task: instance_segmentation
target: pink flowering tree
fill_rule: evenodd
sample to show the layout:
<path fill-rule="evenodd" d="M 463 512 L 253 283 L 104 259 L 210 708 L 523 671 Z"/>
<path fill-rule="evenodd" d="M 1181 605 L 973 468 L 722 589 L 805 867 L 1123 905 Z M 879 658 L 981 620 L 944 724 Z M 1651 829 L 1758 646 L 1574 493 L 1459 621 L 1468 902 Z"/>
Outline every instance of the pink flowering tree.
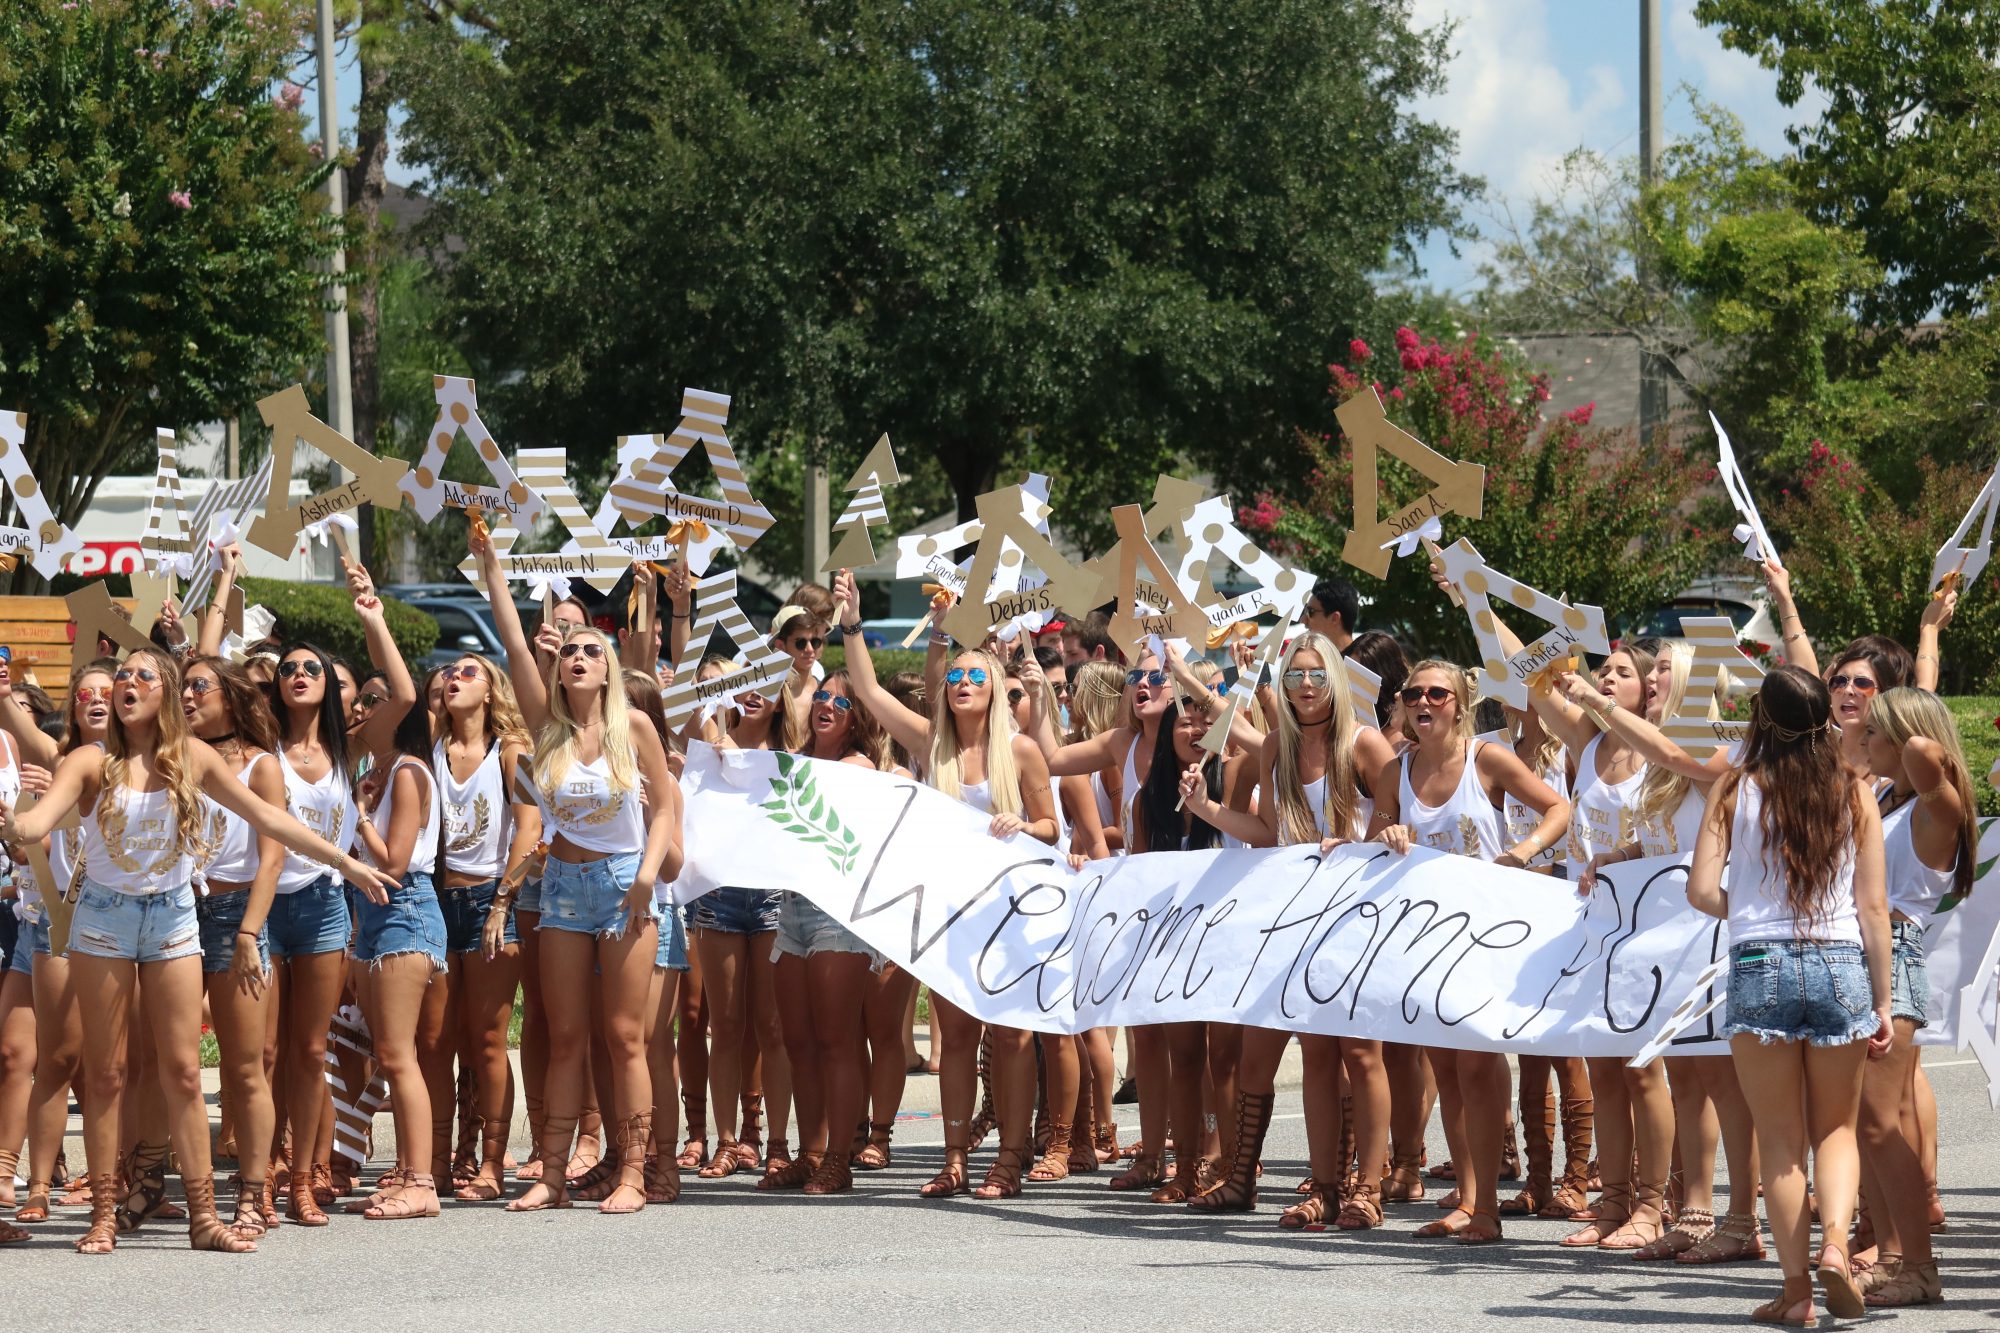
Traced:
<path fill-rule="evenodd" d="M 1392 364 L 1358 339 L 1349 345 L 1347 361 L 1330 364 L 1329 406 L 1323 427 L 1298 432 L 1300 484 L 1288 494 L 1264 493 L 1239 509 L 1243 528 L 1320 572 L 1341 574 L 1373 600 L 1363 622 L 1389 629 L 1425 651 L 1469 663 L 1475 643 L 1465 615 L 1438 595 L 1420 556 L 1394 560 L 1387 580 L 1377 580 L 1342 562 L 1340 553 L 1354 509 L 1350 451 L 1331 410 L 1368 386 L 1379 391 L 1392 421 L 1445 455 L 1487 468 L 1483 516 L 1475 521 L 1449 514 L 1443 521 L 1446 542 L 1468 537 L 1493 567 L 1545 592 L 1603 606 L 1610 616 L 1637 615 L 1684 586 L 1718 556 L 1718 535 L 1690 519 L 1693 499 L 1714 471 L 1666 441 L 1643 445 L 1632 431 L 1593 426 L 1591 404 L 1544 421 L 1549 382 L 1479 334 L 1448 344 L 1400 327 Z M 1414 499 L 1431 487 L 1420 475 L 1384 458 L 1382 507 Z"/>

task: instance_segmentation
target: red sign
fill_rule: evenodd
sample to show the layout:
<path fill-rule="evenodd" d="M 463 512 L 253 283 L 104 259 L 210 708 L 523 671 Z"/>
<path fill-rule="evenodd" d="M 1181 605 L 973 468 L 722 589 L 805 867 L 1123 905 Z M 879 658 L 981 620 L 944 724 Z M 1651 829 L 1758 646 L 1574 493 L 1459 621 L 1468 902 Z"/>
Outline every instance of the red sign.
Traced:
<path fill-rule="evenodd" d="M 137 540 L 85 542 L 81 551 L 71 557 L 68 566 L 70 572 L 84 576 L 93 576 L 114 573 L 130 573 L 144 570 L 144 565 L 140 545 Z"/>

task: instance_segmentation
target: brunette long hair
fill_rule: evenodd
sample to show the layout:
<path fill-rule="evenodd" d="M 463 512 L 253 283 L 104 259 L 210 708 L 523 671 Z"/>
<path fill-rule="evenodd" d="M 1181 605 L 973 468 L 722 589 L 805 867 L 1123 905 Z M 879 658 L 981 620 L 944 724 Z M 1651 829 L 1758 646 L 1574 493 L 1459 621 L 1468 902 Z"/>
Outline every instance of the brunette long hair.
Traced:
<path fill-rule="evenodd" d="M 1865 814 L 1860 786 L 1844 762 L 1831 719 L 1831 698 L 1825 682 L 1800 668 L 1781 665 L 1767 674 L 1752 705 L 1752 724 L 1739 769 L 1723 778 L 1732 796 L 1743 778 L 1755 778 L 1761 797 L 1759 822 L 1767 868 L 1782 875 L 1786 906 L 1797 921 L 1822 920 L 1828 915 L 1827 898 L 1854 853 L 1855 828 Z"/>
<path fill-rule="evenodd" d="M 1186 850 L 1201 850 L 1219 845 L 1220 832 L 1198 816 L 1192 816 L 1180 806 L 1179 784 L 1183 771 L 1171 738 L 1180 716 L 1180 703 L 1176 701 L 1161 715 L 1161 732 L 1155 744 L 1151 765 L 1142 782 L 1134 803 L 1143 814 L 1147 846 L 1139 851 L 1177 851 L 1183 818 L 1188 818 Z M 1222 761 L 1219 755 L 1203 752 L 1202 767 L 1206 790 L 1210 799 L 1220 801 L 1222 792 Z"/>
<path fill-rule="evenodd" d="M 274 753 L 278 747 L 278 727 L 263 689 L 250 679 L 242 666 L 219 656 L 198 654 L 188 657 L 182 664 L 182 678 L 198 666 L 211 672 L 219 684 L 225 712 L 238 739 L 253 748 Z"/>

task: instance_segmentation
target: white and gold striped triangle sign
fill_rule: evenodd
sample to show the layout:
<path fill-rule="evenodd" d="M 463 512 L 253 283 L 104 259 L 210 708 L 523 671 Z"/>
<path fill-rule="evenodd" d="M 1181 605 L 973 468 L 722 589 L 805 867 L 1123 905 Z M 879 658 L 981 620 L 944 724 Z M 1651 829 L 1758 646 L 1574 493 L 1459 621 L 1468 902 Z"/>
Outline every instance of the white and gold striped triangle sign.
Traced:
<path fill-rule="evenodd" d="M 521 449 L 517 458 L 519 478 L 542 499 L 571 539 L 560 551 L 535 555 L 514 550 L 521 533 L 512 515 L 504 511 L 496 514 L 489 533 L 506 579 L 547 584 L 557 580 L 582 580 L 601 592 L 609 592 L 629 566 L 631 558 L 603 535 L 576 498 L 566 477 L 566 449 Z M 469 554 L 458 567 L 477 586 L 483 582 L 478 561 Z"/>
<path fill-rule="evenodd" d="M 725 431 L 730 400 L 726 395 L 691 388 L 684 390 L 681 421 L 669 435 L 630 435 L 619 439 L 619 470 L 598 510 L 597 525 L 608 536 L 618 516 L 634 527 L 655 516 L 674 522 L 696 520 L 707 529 L 707 535 L 687 541 L 689 572 L 703 575 L 716 553 L 731 543 L 739 552 L 747 549 L 775 524 L 772 514 L 751 494 L 741 464 Z M 720 501 L 684 492 L 673 486 L 672 475 L 697 445 L 702 447 L 724 496 Z M 676 538 L 616 539 L 630 559 L 665 560 L 679 552 Z"/>
<path fill-rule="evenodd" d="M 773 645 L 768 637 L 757 632 L 737 602 L 737 572 L 729 567 L 704 577 L 694 592 L 693 621 L 679 659 L 674 663 L 674 682 L 663 695 L 663 707 L 669 729 L 678 732 L 704 710 L 733 704 L 743 695 L 754 692 L 774 699 L 791 668 L 791 658 Z M 725 631 L 748 666 L 705 681 L 696 680 L 716 629 Z"/>

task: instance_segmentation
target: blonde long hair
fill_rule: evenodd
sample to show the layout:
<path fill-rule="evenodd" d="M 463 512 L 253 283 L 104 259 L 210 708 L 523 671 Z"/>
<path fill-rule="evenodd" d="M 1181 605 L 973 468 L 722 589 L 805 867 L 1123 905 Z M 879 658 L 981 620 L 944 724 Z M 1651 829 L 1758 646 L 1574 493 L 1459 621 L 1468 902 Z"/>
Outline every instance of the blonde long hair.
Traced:
<path fill-rule="evenodd" d="M 1880 692 L 1871 702 L 1866 720 L 1900 748 L 1920 734 L 1938 744 L 1944 755 L 1947 782 L 1956 791 L 1961 803 L 1961 817 L 1957 837 L 1957 856 L 1952 872 L 1955 892 L 1962 897 L 1971 891 L 1977 867 L 1978 812 L 1957 726 L 1951 712 L 1933 692 L 1903 685 Z"/>
<path fill-rule="evenodd" d="M 1641 826 L 1663 829 L 1669 826 L 1692 785 L 1688 777 L 1665 764 L 1648 763 L 1637 795 L 1636 814 Z M 1655 663 L 1663 656 L 1670 665 L 1669 688 L 1659 710 L 1663 723 L 1681 706 L 1687 690 L 1694 660 L 1693 646 L 1682 639 L 1664 643 Z M 1712 717 L 1717 711 L 1712 699 L 1708 708 Z"/>
<path fill-rule="evenodd" d="M 1292 639 L 1281 659 L 1277 684 L 1282 702 L 1275 720 L 1278 749 L 1274 778 L 1279 843 L 1318 842 L 1319 828 L 1298 773 L 1303 734 L 1288 692 L 1283 689 L 1283 675 L 1302 651 L 1317 653 L 1325 670 L 1332 712 L 1328 728 L 1324 812 L 1326 827 L 1339 836 L 1352 837 L 1359 807 L 1355 745 L 1357 731 L 1342 657 L 1327 636 L 1309 630 Z"/>
<path fill-rule="evenodd" d="M 627 699 L 618 671 L 615 647 L 602 631 L 586 626 L 573 630 L 565 642 L 588 638 L 603 645 L 607 672 L 601 707 L 603 725 L 602 752 L 608 762 L 610 790 L 617 792 L 630 791 L 637 785 L 636 760 L 631 737 Z M 553 793 L 575 762 L 576 738 L 581 726 L 570 709 L 567 691 L 559 680 L 560 653 L 546 670 L 544 682 L 548 700 L 548 718 L 534 741 L 533 771 L 537 787 L 544 793 Z"/>
<path fill-rule="evenodd" d="M 471 660 L 478 665 L 488 685 L 489 693 L 485 709 L 484 727 L 489 744 L 496 742 L 503 744 L 517 741 L 526 746 L 533 742 L 508 675 L 483 654 L 464 653 L 459 660 Z"/>
<path fill-rule="evenodd" d="M 1406 688 L 1420 672 L 1434 671 L 1446 676 L 1456 700 L 1454 734 L 1463 739 L 1471 739 L 1474 735 L 1474 708 L 1470 678 L 1463 668 L 1453 663 L 1438 659 L 1425 659 L 1412 666 L 1405 682 Z M 1404 737 L 1414 743 L 1418 738 L 1407 706 L 1401 714 L 1401 732 Z"/>
<path fill-rule="evenodd" d="M 1116 729 L 1125 719 L 1120 715 L 1124 701 L 1124 671 L 1113 662 L 1091 661 L 1079 665 L 1071 674 L 1071 727 L 1069 739 L 1073 742 L 1087 740 L 1096 735 Z"/>
<path fill-rule="evenodd" d="M 168 795 L 173 817 L 176 850 L 204 860 L 210 849 L 204 837 L 210 826 L 188 751 L 189 734 L 180 701 L 181 681 L 178 664 L 170 654 L 142 651 L 129 654 L 122 667 L 129 667 L 140 658 L 152 663 L 160 678 L 157 687 L 161 693 L 152 763 Z M 105 802 L 111 803 L 113 811 L 123 811 L 127 772 L 133 752 L 115 705 L 111 712 L 100 776 L 100 827 Z"/>
<path fill-rule="evenodd" d="M 966 650 L 952 658 L 952 666 L 964 664 L 986 670 L 990 691 L 986 727 L 986 772 L 992 811 L 996 813 L 1022 814 L 1024 808 L 1012 752 L 1013 720 L 1006 701 L 1003 669 L 998 659 L 983 650 Z M 946 687 L 939 690 L 931 709 L 931 733 L 927 767 L 928 782 L 938 791 L 955 799 L 961 797 L 960 762 L 961 749 Z"/>

